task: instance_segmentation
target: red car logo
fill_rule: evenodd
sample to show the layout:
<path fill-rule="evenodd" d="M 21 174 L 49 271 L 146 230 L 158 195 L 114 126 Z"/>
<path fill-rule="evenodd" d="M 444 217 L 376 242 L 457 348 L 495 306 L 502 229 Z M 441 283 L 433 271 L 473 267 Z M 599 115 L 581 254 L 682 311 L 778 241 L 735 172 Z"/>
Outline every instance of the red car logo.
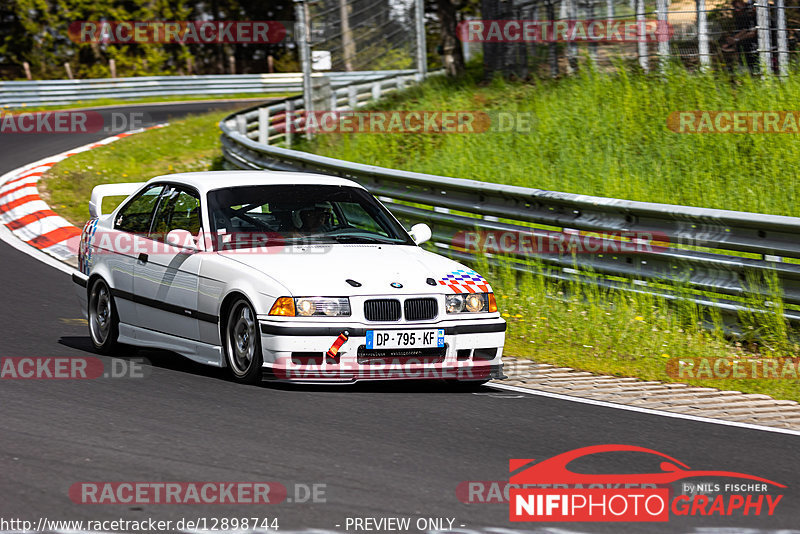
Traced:
<path fill-rule="evenodd" d="M 659 484 L 667 484 L 683 479 L 697 477 L 725 477 L 745 479 L 767 483 L 782 488 L 786 486 L 767 479 L 742 473 L 726 471 L 694 470 L 678 460 L 660 452 L 654 450 L 636 446 L 611 444 L 585 447 L 566 452 L 540 462 L 511 476 L 509 482 L 514 485 L 543 484 Z M 641 452 L 660 456 L 665 460 L 660 463 L 661 472 L 641 474 L 591 474 L 577 473 L 568 469 L 568 464 L 579 458 L 602 452 Z M 516 459 L 510 461 L 510 471 L 514 472 L 521 467 L 535 461 L 531 459 L 525 460 Z"/>

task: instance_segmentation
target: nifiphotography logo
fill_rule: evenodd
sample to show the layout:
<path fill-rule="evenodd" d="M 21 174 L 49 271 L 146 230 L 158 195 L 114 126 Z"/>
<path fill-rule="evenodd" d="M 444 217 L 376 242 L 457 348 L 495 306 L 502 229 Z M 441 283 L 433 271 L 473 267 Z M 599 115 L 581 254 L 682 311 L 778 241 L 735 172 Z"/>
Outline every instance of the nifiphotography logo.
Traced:
<path fill-rule="evenodd" d="M 515 522 L 669 522 L 671 512 L 674 516 L 772 516 L 784 495 L 774 493 L 775 488 L 787 488 L 780 483 L 752 475 L 729 471 L 695 470 L 676 459 L 657 451 L 637 446 L 611 444 L 592 446 L 576 449 L 539 462 L 531 459 L 511 459 L 508 465 L 513 474 L 510 478 L 509 519 Z M 660 472 L 638 474 L 589 474 L 570 469 L 569 465 L 596 454 L 609 452 L 636 452 L 655 456 L 660 462 Z M 702 478 L 702 484 L 681 482 L 683 491 L 680 495 L 670 490 L 670 484 L 692 478 Z M 708 479 L 728 479 L 717 483 Z"/>

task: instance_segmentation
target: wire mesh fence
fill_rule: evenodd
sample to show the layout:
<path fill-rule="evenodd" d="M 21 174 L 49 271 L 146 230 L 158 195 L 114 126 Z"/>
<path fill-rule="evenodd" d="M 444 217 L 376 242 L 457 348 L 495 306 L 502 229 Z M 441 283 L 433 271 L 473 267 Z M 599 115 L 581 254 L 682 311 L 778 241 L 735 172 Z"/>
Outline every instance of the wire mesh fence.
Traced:
<path fill-rule="evenodd" d="M 392 70 L 413 68 L 415 62 L 417 41 L 415 28 L 416 2 L 412 0 L 313 0 L 305 3 L 309 25 L 309 40 L 311 51 L 312 70 L 319 71 Z"/>
<path fill-rule="evenodd" d="M 681 0 L 673 2 L 666 0 L 517 0 L 510 5 L 496 34 L 499 38 L 491 39 L 490 21 L 482 21 L 482 39 L 464 39 L 465 56 L 469 57 L 485 49 L 502 57 L 503 69 L 523 78 L 531 74 L 556 76 L 569 73 L 590 62 L 601 68 L 613 68 L 620 65 L 637 66 L 646 71 L 657 70 L 672 61 L 690 69 L 720 69 L 758 74 L 786 74 L 791 64 L 800 58 L 800 6 L 784 6 L 784 0 Z M 511 20 L 520 23 L 523 29 L 514 35 L 506 31 Z M 526 33 L 525 26 L 538 28 Z M 559 23 L 564 31 L 559 35 Z"/>

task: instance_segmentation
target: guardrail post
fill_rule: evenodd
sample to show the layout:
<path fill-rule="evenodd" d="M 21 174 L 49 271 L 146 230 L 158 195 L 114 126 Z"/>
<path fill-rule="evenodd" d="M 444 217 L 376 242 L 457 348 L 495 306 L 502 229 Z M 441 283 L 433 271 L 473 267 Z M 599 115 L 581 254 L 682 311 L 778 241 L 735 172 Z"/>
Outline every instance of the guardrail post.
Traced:
<path fill-rule="evenodd" d="M 285 140 L 287 147 L 291 148 L 292 142 L 292 130 L 294 127 L 294 103 L 290 100 L 285 101 L 285 115 L 284 119 L 285 123 Z"/>
<path fill-rule="evenodd" d="M 381 87 L 380 82 L 374 82 L 371 89 L 372 99 L 376 100 L 380 99 L 381 95 Z"/>
<path fill-rule="evenodd" d="M 401 77 L 398 77 L 396 86 L 398 91 L 403 91 L 406 87 L 406 83 L 405 78 Z"/>
<path fill-rule="evenodd" d="M 239 133 L 245 136 L 247 135 L 247 124 L 244 115 L 236 115 L 236 124 L 238 133 Z"/>
<path fill-rule="evenodd" d="M 358 105 L 358 97 L 356 87 L 351 84 L 348 88 L 348 104 L 351 110 L 355 110 Z"/>
<path fill-rule="evenodd" d="M 338 110 L 338 98 L 336 90 L 331 91 L 330 102 L 330 110 L 334 112 Z"/>
<path fill-rule="evenodd" d="M 259 131 L 258 142 L 262 144 L 269 144 L 269 125 L 270 127 L 269 111 L 268 107 L 263 107 L 258 109 L 258 117 Z"/>

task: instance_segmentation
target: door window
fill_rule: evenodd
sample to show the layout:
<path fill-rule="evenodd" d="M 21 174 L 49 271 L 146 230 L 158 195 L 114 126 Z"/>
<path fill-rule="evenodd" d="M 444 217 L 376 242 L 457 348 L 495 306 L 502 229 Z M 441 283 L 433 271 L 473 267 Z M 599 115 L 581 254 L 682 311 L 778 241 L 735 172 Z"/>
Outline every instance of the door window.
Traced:
<path fill-rule="evenodd" d="M 185 230 L 196 236 L 201 230 L 201 207 L 199 197 L 194 193 L 177 188 L 170 188 L 162 197 L 156 212 L 150 237 L 151 239 L 164 242 L 168 233 L 175 229 Z"/>
<path fill-rule="evenodd" d="M 118 214 L 115 223 L 115 229 L 136 234 L 146 235 L 149 231 L 152 218 L 159 196 L 164 189 L 164 185 L 156 184 L 139 193 L 136 197 L 125 205 Z"/>

